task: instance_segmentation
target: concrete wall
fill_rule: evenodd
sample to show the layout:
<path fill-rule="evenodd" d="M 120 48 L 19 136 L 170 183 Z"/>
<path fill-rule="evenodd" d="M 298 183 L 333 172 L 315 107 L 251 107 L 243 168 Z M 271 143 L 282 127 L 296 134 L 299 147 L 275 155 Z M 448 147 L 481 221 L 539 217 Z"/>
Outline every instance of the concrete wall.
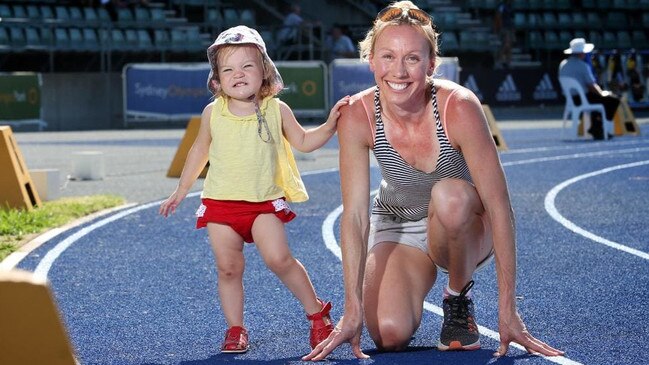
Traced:
<path fill-rule="evenodd" d="M 48 124 L 45 130 L 52 131 L 114 129 L 123 127 L 123 98 L 121 73 L 43 73 L 42 78 L 42 119 Z"/>

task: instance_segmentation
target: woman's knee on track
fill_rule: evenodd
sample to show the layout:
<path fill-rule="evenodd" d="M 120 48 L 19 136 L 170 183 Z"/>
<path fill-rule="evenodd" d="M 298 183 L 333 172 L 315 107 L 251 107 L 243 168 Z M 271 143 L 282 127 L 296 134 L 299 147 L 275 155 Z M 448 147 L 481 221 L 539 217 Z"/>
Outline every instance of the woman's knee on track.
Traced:
<path fill-rule="evenodd" d="M 389 318 L 379 318 L 375 331 L 372 331 L 371 336 L 375 344 L 380 351 L 392 352 L 401 351 L 407 348 L 411 340 L 413 332 L 411 328 L 399 321 Z"/>
<path fill-rule="evenodd" d="M 463 231 L 477 216 L 482 209 L 482 205 L 479 200 L 477 193 L 474 187 L 462 180 L 456 179 L 447 179 L 439 182 L 434 186 L 431 192 L 431 201 L 429 207 L 429 219 L 433 219 L 441 225 L 450 234 Z"/>

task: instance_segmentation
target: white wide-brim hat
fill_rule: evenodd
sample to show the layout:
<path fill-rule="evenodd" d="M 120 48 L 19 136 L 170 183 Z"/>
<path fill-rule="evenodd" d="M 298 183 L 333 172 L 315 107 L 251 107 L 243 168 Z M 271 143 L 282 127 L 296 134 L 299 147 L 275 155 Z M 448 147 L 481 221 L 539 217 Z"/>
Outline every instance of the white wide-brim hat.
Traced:
<path fill-rule="evenodd" d="M 585 38 L 576 38 L 570 41 L 570 48 L 564 50 L 564 54 L 575 54 L 590 53 L 594 48 L 594 44 L 590 43 L 586 43 Z"/>
<path fill-rule="evenodd" d="M 262 54 L 266 67 L 270 68 L 272 76 L 270 82 L 270 86 L 274 95 L 278 93 L 282 90 L 284 86 L 283 81 L 275 65 L 267 53 L 265 42 L 261 36 L 256 30 L 243 25 L 239 25 L 225 30 L 219 34 L 213 44 L 207 50 L 207 55 L 211 68 L 208 78 L 208 88 L 215 93 L 210 82 L 218 68 L 217 63 L 216 51 L 221 46 L 228 45 L 249 44 L 257 46 Z"/>

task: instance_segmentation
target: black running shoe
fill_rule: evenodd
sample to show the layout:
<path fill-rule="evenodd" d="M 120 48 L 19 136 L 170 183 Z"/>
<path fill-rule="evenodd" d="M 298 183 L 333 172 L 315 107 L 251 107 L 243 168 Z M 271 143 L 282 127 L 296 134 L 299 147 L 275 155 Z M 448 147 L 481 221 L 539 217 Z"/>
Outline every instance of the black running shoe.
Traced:
<path fill-rule="evenodd" d="M 480 348 L 480 344 L 478 328 L 475 320 L 473 300 L 465 296 L 473 286 L 475 281 L 470 280 L 462 290 L 459 296 L 454 296 L 450 295 L 443 300 L 444 320 L 438 345 L 438 349 L 442 351 L 453 350 L 476 350 Z"/>

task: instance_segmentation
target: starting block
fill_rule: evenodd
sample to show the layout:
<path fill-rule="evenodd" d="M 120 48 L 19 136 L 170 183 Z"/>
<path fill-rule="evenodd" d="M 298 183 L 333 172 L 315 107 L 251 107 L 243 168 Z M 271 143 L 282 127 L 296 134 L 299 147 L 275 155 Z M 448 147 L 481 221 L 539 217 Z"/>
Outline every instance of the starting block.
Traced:
<path fill-rule="evenodd" d="M 200 116 L 195 116 L 190 119 L 180 143 L 167 173 L 167 177 L 180 177 L 185 163 L 186 158 L 192 146 L 200 128 L 201 118 Z M 206 166 L 198 177 L 203 178 L 207 175 L 208 166 Z"/>
<path fill-rule="evenodd" d="M 0 313 L 2 313 L 2 331 L 0 331 L 0 364 L 32 364 L 73 365 L 78 364 L 73 354 L 72 347 L 47 283 L 44 279 L 39 279 L 29 272 L 21 270 L 0 270 Z"/>
<path fill-rule="evenodd" d="M 626 97 L 620 98 L 620 103 L 618 107 L 614 116 L 613 122 L 614 126 L 614 135 L 618 136 L 623 135 L 640 135 L 640 130 L 639 126 L 636 121 L 633 113 L 628 104 Z"/>
<path fill-rule="evenodd" d="M 0 171 L 3 171 L 0 175 L 0 209 L 5 207 L 24 209 L 30 210 L 37 206 L 41 206 L 41 201 L 25 164 L 21 153 L 13 136 L 10 126 L 0 126 Z"/>
<path fill-rule="evenodd" d="M 483 103 L 482 105 L 483 110 L 488 122 L 488 125 L 495 143 L 497 147 L 497 149 L 503 151 L 508 149 L 507 145 L 500 131 L 494 116 L 489 106 Z"/>

